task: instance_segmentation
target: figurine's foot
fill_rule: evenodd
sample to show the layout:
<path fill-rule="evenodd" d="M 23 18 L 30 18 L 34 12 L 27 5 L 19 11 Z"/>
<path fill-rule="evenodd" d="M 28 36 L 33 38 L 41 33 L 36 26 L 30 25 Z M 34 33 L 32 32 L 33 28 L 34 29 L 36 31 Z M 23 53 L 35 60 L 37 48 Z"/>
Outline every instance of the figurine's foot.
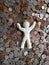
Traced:
<path fill-rule="evenodd" d="M 32 49 L 32 46 L 27 47 L 30 49 Z"/>
<path fill-rule="evenodd" d="M 32 47 L 31 43 L 28 43 L 28 49 L 32 49 Z"/>
<path fill-rule="evenodd" d="M 21 47 L 21 50 L 24 50 L 24 47 Z"/>

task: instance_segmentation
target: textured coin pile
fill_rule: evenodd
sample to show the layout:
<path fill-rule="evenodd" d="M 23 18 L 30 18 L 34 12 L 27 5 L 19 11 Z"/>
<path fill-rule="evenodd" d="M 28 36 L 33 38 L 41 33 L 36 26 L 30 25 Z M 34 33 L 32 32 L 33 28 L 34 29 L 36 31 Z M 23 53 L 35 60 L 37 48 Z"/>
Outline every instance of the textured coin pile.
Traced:
<path fill-rule="evenodd" d="M 49 65 L 49 0 L 0 0 L 0 65 Z M 20 23 L 23 28 L 23 24 L 26 19 L 29 20 L 30 24 L 32 25 L 35 20 L 37 24 L 36 25 L 34 29 L 35 30 L 32 30 L 30 34 L 30 38 L 32 45 L 32 49 L 28 49 L 27 47 L 27 43 L 25 46 L 24 50 L 23 50 L 20 48 L 22 40 L 24 35 L 23 36 L 23 32 L 20 31 L 17 27 L 17 23 Z"/>

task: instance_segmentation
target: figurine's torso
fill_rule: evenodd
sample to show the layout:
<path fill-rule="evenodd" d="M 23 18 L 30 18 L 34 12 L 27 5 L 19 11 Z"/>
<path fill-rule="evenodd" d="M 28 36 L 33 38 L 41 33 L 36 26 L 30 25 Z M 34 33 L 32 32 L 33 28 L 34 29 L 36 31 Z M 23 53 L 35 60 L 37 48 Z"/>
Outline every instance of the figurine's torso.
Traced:
<path fill-rule="evenodd" d="M 29 28 L 25 28 L 24 35 L 26 38 L 29 38 L 30 34 L 30 29 Z"/>

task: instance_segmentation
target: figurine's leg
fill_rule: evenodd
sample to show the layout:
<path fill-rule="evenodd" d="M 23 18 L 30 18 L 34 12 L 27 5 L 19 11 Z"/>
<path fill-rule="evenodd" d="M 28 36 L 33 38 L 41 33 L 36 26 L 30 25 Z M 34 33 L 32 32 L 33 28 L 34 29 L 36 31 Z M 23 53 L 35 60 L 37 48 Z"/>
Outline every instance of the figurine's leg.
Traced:
<path fill-rule="evenodd" d="M 27 45 L 30 50 L 32 47 L 32 43 L 30 42 L 30 38 L 28 38 L 27 41 Z"/>
<path fill-rule="evenodd" d="M 21 42 L 21 47 L 23 50 L 25 45 L 26 39 L 24 36 L 22 43 Z"/>

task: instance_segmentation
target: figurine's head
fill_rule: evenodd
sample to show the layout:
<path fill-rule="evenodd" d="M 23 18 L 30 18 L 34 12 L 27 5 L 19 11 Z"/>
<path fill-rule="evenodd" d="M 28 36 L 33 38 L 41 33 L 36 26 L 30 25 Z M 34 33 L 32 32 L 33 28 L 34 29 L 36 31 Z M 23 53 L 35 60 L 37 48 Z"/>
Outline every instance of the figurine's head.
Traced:
<path fill-rule="evenodd" d="M 30 26 L 30 24 L 26 19 L 25 22 L 23 24 L 24 27 L 26 28 Z"/>

